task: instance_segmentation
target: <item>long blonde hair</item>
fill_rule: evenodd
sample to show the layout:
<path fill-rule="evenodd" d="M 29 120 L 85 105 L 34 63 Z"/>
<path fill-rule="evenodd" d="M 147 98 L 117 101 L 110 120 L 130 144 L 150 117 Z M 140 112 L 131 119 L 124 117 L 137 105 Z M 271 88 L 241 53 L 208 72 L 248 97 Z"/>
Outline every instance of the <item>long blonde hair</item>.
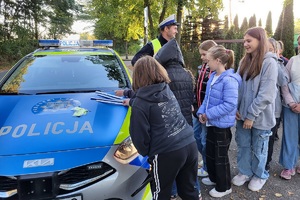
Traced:
<path fill-rule="evenodd" d="M 170 81 L 168 74 L 164 67 L 157 61 L 152 57 L 150 56 L 144 56 L 137 60 L 137 61 L 134 66 L 133 75 L 133 80 L 132 87 L 134 91 L 135 91 L 142 87 L 150 85 L 164 82 L 169 83 Z"/>
<path fill-rule="evenodd" d="M 246 79 L 247 80 L 252 79 L 259 75 L 262 68 L 262 65 L 265 54 L 268 52 L 268 43 L 266 31 L 263 28 L 259 27 L 254 27 L 247 30 L 244 35 L 248 35 L 252 37 L 257 39 L 259 42 L 259 44 L 256 50 L 257 52 L 254 56 L 250 53 L 246 53 L 242 59 L 241 58 L 239 73 L 240 74 L 242 78 L 244 74 L 247 74 Z"/>

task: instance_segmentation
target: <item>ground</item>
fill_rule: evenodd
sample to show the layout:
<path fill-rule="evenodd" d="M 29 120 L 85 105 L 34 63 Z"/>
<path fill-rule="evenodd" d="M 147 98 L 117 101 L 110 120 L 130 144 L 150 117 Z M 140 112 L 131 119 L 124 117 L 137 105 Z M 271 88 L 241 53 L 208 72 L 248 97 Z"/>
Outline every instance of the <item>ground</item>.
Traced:
<path fill-rule="evenodd" d="M 279 135 L 280 139 L 277 141 L 275 141 L 274 148 L 273 159 L 271 162 L 270 176 L 268 180 L 261 191 L 255 192 L 250 191 L 247 186 L 249 182 L 245 183 L 244 185 L 239 187 L 232 185 L 232 193 L 220 199 L 223 200 L 271 200 L 275 199 L 284 200 L 300 200 L 300 173 L 293 176 L 291 180 L 285 180 L 280 178 L 279 176 L 282 170 L 282 166 L 278 162 L 279 158 L 281 142 L 282 134 L 282 127 L 279 130 Z M 233 127 L 233 137 L 229 151 L 230 160 L 231 166 L 231 176 L 234 177 L 238 173 L 237 166 L 237 159 L 236 161 L 237 153 L 237 148 L 236 143 L 234 137 L 235 131 Z M 201 184 L 201 191 L 203 200 L 214 199 L 208 193 L 214 186 L 206 186 L 202 183 Z M 200 177 L 198 182 L 202 181 Z"/>

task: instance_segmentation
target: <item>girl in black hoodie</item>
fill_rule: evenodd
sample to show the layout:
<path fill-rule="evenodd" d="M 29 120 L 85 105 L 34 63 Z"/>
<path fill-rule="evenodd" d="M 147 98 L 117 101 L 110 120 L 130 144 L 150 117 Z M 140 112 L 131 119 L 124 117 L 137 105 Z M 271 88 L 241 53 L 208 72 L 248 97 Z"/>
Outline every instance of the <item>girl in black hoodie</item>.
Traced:
<path fill-rule="evenodd" d="M 147 56 L 141 58 L 136 62 L 133 73 L 133 89 L 135 93 L 134 97 L 129 101 L 132 108 L 130 123 L 130 134 L 133 142 L 139 153 L 144 156 L 149 156 L 149 163 L 151 166 L 151 174 L 153 178 L 151 185 L 153 199 L 160 199 L 165 200 L 170 198 L 172 186 L 172 183 L 176 180 L 178 192 L 179 196 L 183 199 L 194 200 L 199 199 L 198 195 L 198 191 L 195 187 L 197 176 L 197 167 L 198 159 L 197 148 L 194 137 L 193 128 L 187 122 L 182 114 L 178 103 L 173 93 L 170 89 L 168 84 L 170 80 L 166 71 L 153 57 Z"/>

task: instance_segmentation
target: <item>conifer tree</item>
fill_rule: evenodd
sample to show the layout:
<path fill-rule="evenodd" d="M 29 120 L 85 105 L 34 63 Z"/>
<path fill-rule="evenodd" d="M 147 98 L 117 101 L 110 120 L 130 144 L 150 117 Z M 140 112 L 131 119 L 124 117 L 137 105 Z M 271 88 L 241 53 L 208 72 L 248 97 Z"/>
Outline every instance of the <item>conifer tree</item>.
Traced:
<path fill-rule="evenodd" d="M 239 32 L 239 23 L 238 16 L 237 14 L 234 18 L 233 24 L 234 26 L 235 32 Z"/>
<path fill-rule="evenodd" d="M 254 15 L 250 17 L 249 22 L 249 28 L 254 27 L 256 27 L 256 18 L 255 13 Z"/>
<path fill-rule="evenodd" d="M 282 40 L 282 31 L 283 21 L 284 11 L 283 9 L 278 20 L 277 26 L 274 34 L 274 39 L 278 40 Z"/>
<path fill-rule="evenodd" d="M 261 17 L 258 22 L 258 26 L 261 27 L 262 27 L 262 22 Z"/>
<path fill-rule="evenodd" d="M 266 22 L 266 26 L 265 29 L 267 33 L 267 34 L 270 38 L 273 34 L 272 27 L 272 16 L 271 11 L 269 11 Z"/>
<path fill-rule="evenodd" d="M 244 34 L 247 30 L 249 27 L 248 22 L 246 16 L 243 20 L 243 22 L 240 29 L 241 34 Z"/>
<path fill-rule="evenodd" d="M 294 23 L 293 4 L 293 0 L 285 0 L 284 3 L 284 15 L 282 23 L 282 37 L 283 35 L 282 40 L 284 44 L 285 48 L 283 54 L 285 57 L 289 58 L 293 56 L 294 54 L 294 48 L 293 44 L 294 36 Z"/>

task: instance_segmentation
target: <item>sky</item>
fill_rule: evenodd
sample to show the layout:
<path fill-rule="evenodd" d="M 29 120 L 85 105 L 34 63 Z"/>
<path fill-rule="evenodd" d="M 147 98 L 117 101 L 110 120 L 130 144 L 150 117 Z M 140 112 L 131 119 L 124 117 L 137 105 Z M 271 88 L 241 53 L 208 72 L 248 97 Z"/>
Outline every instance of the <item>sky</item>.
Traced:
<path fill-rule="evenodd" d="M 240 25 L 245 17 L 249 20 L 249 18 L 255 14 L 257 21 L 258 25 L 258 21 L 261 17 L 262 22 L 262 26 L 265 27 L 265 25 L 268 13 L 271 11 L 272 17 L 272 26 L 273 32 L 275 32 L 278 22 L 279 17 L 281 13 L 283 5 L 283 0 L 223 0 L 223 4 L 224 8 L 223 12 L 221 12 L 221 16 L 229 15 L 230 1 L 231 1 L 231 8 L 232 22 L 237 13 Z M 300 18 L 300 14 L 299 9 L 297 10 L 295 9 L 300 7 L 300 0 L 294 0 L 294 17 L 296 18 Z"/>
<path fill-rule="evenodd" d="M 281 13 L 283 5 L 283 0 L 223 0 L 224 10 L 220 14 L 220 19 L 224 19 L 225 14 L 226 15 L 230 16 L 229 12 L 230 2 L 231 1 L 231 10 L 232 22 L 237 13 L 240 25 L 245 17 L 249 20 L 249 18 L 255 14 L 256 15 L 257 23 L 258 25 L 258 21 L 261 17 L 262 22 L 262 26 L 265 27 L 266 19 L 270 10 L 272 14 L 272 31 L 275 32 L 278 22 L 279 17 Z M 92 29 L 90 28 L 91 24 L 84 22 L 76 21 L 72 27 L 73 31 L 77 32 L 77 34 L 68 36 L 67 39 L 79 39 L 79 34 L 88 30 L 91 31 Z M 300 18 L 300 11 L 295 9 L 300 7 L 300 0 L 294 0 L 294 18 Z"/>

